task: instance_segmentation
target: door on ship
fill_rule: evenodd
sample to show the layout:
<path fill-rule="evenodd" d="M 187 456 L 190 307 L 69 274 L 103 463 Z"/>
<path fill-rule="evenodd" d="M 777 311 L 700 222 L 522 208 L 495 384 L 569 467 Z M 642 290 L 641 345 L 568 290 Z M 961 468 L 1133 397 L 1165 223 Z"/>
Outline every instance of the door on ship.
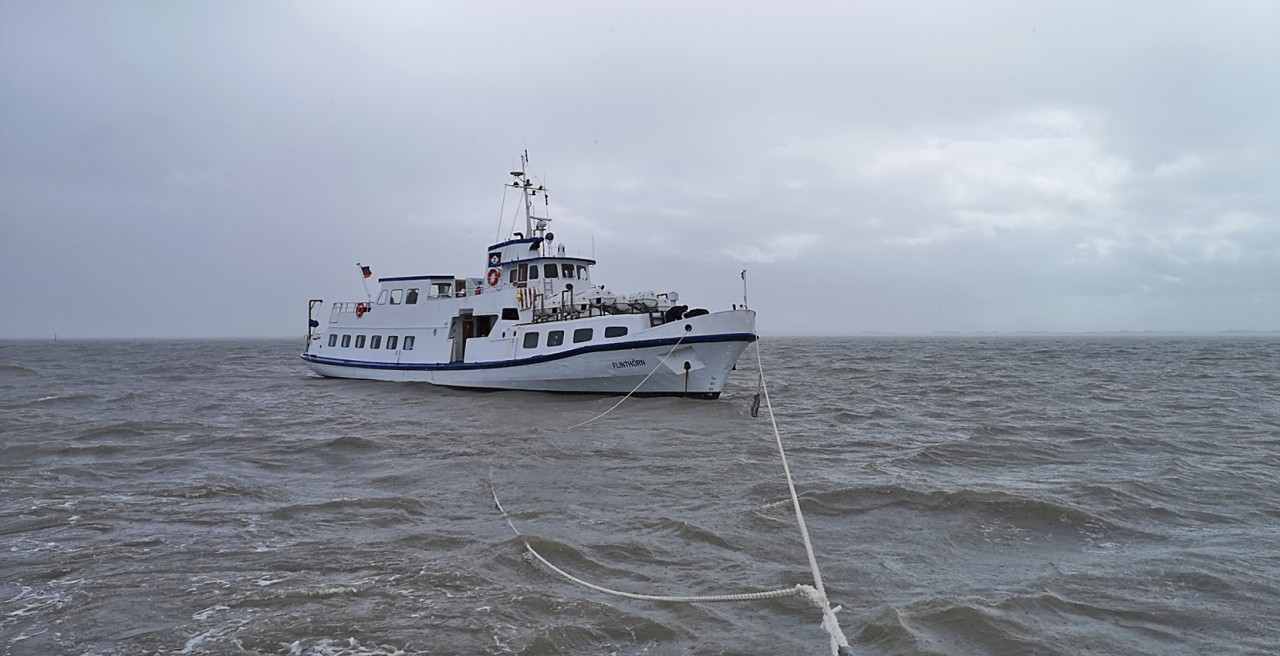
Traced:
<path fill-rule="evenodd" d="M 470 310 L 465 310 L 452 319 L 449 335 L 452 342 L 450 362 L 463 362 L 465 357 L 466 340 L 476 336 L 476 318 L 472 315 Z"/>

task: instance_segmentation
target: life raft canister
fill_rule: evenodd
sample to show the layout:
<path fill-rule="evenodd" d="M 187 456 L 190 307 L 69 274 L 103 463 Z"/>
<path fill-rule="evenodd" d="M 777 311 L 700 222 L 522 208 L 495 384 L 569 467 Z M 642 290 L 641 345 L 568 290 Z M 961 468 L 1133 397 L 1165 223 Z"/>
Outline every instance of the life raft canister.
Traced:
<path fill-rule="evenodd" d="M 367 312 L 367 307 L 365 303 L 361 302 L 357 303 L 355 311 L 357 317 L 362 317 L 365 312 Z"/>
<path fill-rule="evenodd" d="M 495 268 L 496 269 L 490 269 L 487 276 L 487 281 L 490 286 L 497 286 L 499 283 L 501 278 L 501 274 L 499 270 Z"/>

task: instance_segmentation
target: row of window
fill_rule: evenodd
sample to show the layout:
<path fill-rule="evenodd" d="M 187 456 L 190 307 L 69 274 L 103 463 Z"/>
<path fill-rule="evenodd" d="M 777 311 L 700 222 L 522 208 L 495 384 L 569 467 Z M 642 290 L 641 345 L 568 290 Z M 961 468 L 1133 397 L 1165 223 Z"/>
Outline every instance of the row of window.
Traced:
<path fill-rule="evenodd" d="M 547 333 L 546 346 L 551 348 L 564 344 L 565 330 L 552 330 Z M 593 340 L 593 328 L 580 328 L 573 331 L 572 339 L 573 343 L 587 342 Z M 522 346 L 526 349 L 538 348 L 540 333 L 536 331 L 525 332 Z M 611 326 L 605 328 L 604 335 L 607 339 L 625 336 L 629 330 L 624 326 Z"/>
<path fill-rule="evenodd" d="M 328 346 L 333 347 L 338 345 L 339 337 L 341 337 L 341 347 L 346 348 L 352 347 L 353 335 L 347 334 L 339 335 L 335 333 L 329 335 Z M 383 336 L 379 335 L 368 336 L 368 348 L 373 349 L 383 348 Z M 385 349 L 394 350 L 400 342 L 398 335 L 386 336 Z M 401 346 L 402 350 L 410 350 L 414 348 L 415 336 L 404 336 Z M 354 348 L 365 348 L 366 342 L 366 334 L 354 335 Z"/>
<path fill-rule="evenodd" d="M 559 278 L 588 280 L 588 270 L 586 266 L 563 263 L 558 265 L 554 263 L 544 263 L 541 268 L 543 278 Z M 538 264 L 519 264 L 519 266 L 511 269 L 509 275 L 509 282 L 514 283 L 539 279 L 539 272 L 540 268 Z"/>
<path fill-rule="evenodd" d="M 419 288 L 408 288 L 407 293 L 404 289 L 382 290 L 378 300 L 378 304 L 387 304 L 389 295 L 390 304 L 394 305 L 403 304 L 417 304 L 419 296 Z"/>
<path fill-rule="evenodd" d="M 417 304 L 420 296 L 420 288 L 381 290 L 377 303 L 381 305 L 387 304 L 396 305 L 403 304 L 408 305 Z M 427 291 L 428 298 L 447 298 L 466 295 L 466 282 L 461 280 L 451 282 L 433 283 Z"/>

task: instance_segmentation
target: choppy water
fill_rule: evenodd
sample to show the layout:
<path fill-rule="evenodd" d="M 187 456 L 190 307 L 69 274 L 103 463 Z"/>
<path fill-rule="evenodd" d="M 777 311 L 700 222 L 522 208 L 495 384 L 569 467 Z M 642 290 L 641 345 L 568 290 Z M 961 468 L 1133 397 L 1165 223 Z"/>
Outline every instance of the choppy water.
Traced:
<path fill-rule="evenodd" d="M 454 391 L 427 386 L 319 379 L 305 373 L 294 342 L 0 342 L 0 651 L 6 654 L 294 653 L 311 654 L 823 654 L 827 648 L 816 611 L 797 599 L 722 605 L 673 605 L 615 599 L 576 586 L 528 563 L 488 496 L 490 475 L 517 523 L 548 557 L 584 578 L 619 589 L 660 594 L 712 594 L 806 583 L 810 577 L 766 419 L 749 417 L 755 359 L 745 359 L 719 402 L 639 398 L 586 428 L 563 430 L 609 407 L 614 398 Z M 1280 654 L 1280 340 L 1273 338 L 1043 338 L 765 339 L 764 364 L 823 573 L 856 654 Z"/>

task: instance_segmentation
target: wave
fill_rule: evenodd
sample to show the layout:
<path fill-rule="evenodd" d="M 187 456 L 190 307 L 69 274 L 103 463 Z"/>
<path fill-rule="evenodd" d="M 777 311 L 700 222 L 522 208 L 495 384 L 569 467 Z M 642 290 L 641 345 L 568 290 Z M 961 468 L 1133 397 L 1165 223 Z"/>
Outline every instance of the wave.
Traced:
<path fill-rule="evenodd" d="M 394 496 L 377 498 L 340 498 L 318 503 L 291 504 L 270 512 L 272 518 L 285 520 L 302 519 L 316 519 L 326 517 L 352 523 L 376 522 L 380 516 L 391 515 L 413 517 L 420 517 L 426 514 L 430 506 L 421 500 L 415 498 Z"/>
<path fill-rule="evenodd" d="M 915 511 L 953 513 L 957 512 L 997 516 L 1005 521 L 1020 524 L 1042 524 L 1058 526 L 1088 527 L 1092 530 L 1099 528 L 1118 528 L 1106 518 L 1065 502 L 1025 496 L 1005 491 L 962 489 L 952 491 L 940 490 L 920 491 L 897 484 L 882 484 L 851 487 L 801 495 L 802 508 L 808 513 L 821 516 L 841 516 L 853 513 L 865 513 L 887 508 L 902 507 Z"/>
<path fill-rule="evenodd" d="M 85 429 L 71 438 L 80 441 L 103 439 L 135 438 L 148 435 L 137 422 L 126 421 L 106 426 L 101 426 Z"/>
<path fill-rule="evenodd" d="M 35 375 L 37 374 L 36 370 L 23 366 L 10 364 L 0 363 L 0 375 L 9 375 L 24 376 Z"/>
<path fill-rule="evenodd" d="M 29 405 L 48 404 L 52 405 L 57 404 L 69 404 L 93 400 L 97 398 L 95 395 L 87 394 L 55 394 L 37 398 L 32 400 L 27 403 Z"/>

